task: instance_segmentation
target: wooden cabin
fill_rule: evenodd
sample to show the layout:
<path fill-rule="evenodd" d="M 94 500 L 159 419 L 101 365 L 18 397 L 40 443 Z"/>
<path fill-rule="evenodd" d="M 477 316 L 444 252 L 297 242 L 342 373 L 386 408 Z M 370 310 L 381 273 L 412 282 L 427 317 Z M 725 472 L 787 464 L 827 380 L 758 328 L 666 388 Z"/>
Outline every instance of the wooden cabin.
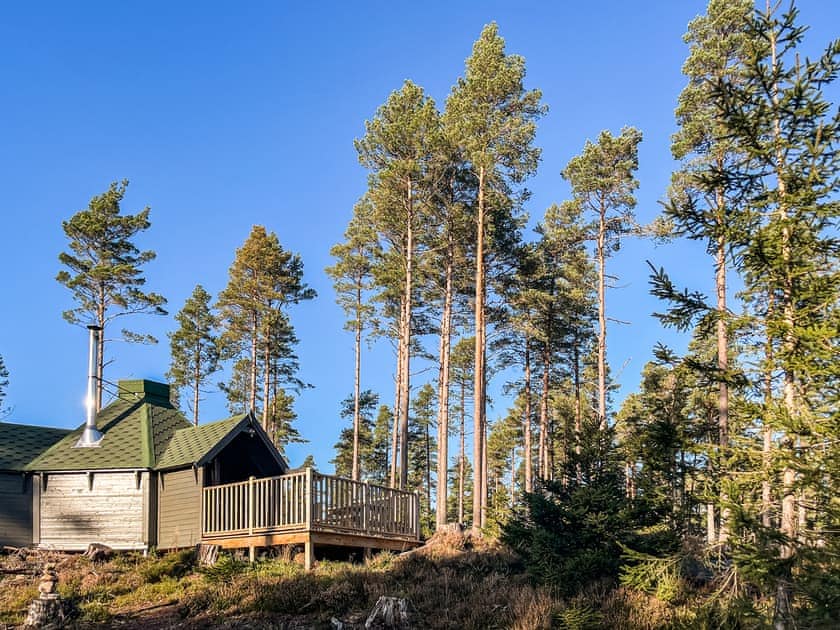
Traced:
<path fill-rule="evenodd" d="M 94 417 L 99 437 L 93 444 L 80 440 L 86 425 L 72 431 L 27 427 L 7 430 L 6 451 L 0 450 L 0 488 L 14 489 L 14 515 L 0 516 L 0 544 L 29 545 L 64 551 L 84 550 L 93 542 L 121 550 L 175 549 L 206 542 L 229 548 L 249 548 L 252 558 L 256 548 L 280 545 L 303 545 L 307 567 L 312 565 L 316 545 L 403 550 L 420 544 L 419 497 L 414 493 L 322 474 L 310 468 L 292 471 L 251 412 L 195 427 L 171 404 L 168 385 L 145 380 L 119 381 L 119 396 Z"/>
<path fill-rule="evenodd" d="M 27 464 L 68 434 L 68 430 L 0 422 L 0 546 L 5 545 L 19 547 L 33 544 L 33 521 L 37 515 L 33 498 L 33 475 L 26 470 Z"/>
<path fill-rule="evenodd" d="M 62 550 L 83 550 L 91 543 L 100 543 L 121 550 L 186 547 L 201 540 L 201 491 L 205 484 L 239 481 L 255 475 L 264 476 L 281 474 L 289 468 L 251 413 L 195 427 L 169 402 L 169 385 L 143 380 L 118 382 L 119 397 L 97 414 L 96 425 L 103 438 L 94 446 L 79 446 L 79 440 L 85 425 L 71 432 L 29 462 L 26 468 L 36 479 L 33 497 L 37 515 L 33 522 L 33 543 L 41 547 Z"/>

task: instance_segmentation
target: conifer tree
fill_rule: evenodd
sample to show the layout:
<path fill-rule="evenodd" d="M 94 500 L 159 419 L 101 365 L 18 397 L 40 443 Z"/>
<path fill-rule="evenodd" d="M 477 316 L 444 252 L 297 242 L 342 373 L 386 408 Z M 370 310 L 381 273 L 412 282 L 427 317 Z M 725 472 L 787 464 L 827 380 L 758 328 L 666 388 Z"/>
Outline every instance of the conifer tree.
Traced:
<path fill-rule="evenodd" d="M 353 216 L 345 233 L 345 241 L 332 247 L 330 253 L 336 260 L 335 265 L 327 268 L 326 272 L 332 277 L 337 301 L 349 319 L 344 327 L 354 333 L 354 396 L 353 433 L 353 451 L 350 477 L 358 481 L 360 456 L 359 446 L 361 379 L 361 342 L 364 331 L 369 327 L 374 308 L 369 304 L 367 293 L 372 289 L 372 267 L 378 246 L 372 219 L 373 208 L 369 198 L 364 198 L 355 205 Z"/>
<path fill-rule="evenodd" d="M 417 273 L 418 257 L 425 240 L 424 228 L 429 212 L 430 196 L 428 182 L 429 165 L 440 126 L 439 116 L 433 101 L 421 88 L 407 80 L 401 89 L 392 93 L 372 119 L 365 123 L 366 136 L 354 142 L 361 164 L 370 171 L 368 194 L 373 205 L 372 217 L 375 231 L 388 247 L 377 275 L 386 287 L 388 301 L 398 303 L 397 332 L 398 381 L 397 396 L 399 403 L 396 416 L 400 423 L 399 466 L 399 487 L 405 487 L 408 473 L 408 423 L 410 396 L 410 370 L 414 313 L 418 283 Z"/>
<path fill-rule="evenodd" d="M 638 146 L 642 138 L 642 133 L 631 127 L 625 127 L 617 138 L 608 131 L 602 131 L 596 143 L 587 141 L 581 154 L 570 161 L 563 172 L 563 177 L 569 181 L 574 199 L 583 210 L 595 216 L 593 227 L 598 281 L 598 424 L 602 430 L 607 428 L 606 289 L 606 258 L 620 248 L 622 238 L 637 229 L 633 212 L 636 202 L 634 191 L 639 186 L 634 174 L 638 167 Z"/>
<path fill-rule="evenodd" d="M 111 183 L 107 191 L 92 198 L 87 208 L 78 212 L 61 225 L 68 240 L 69 252 L 59 253 L 59 260 L 64 267 L 55 278 L 70 290 L 78 306 L 63 312 L 64 319 L 73 324 L 98 326 L 102 331 L 99 336 L 98 361 L 96 368 L 96 387 L 95 404 L 97 411 L 102 405 L 103 370 L 105 363 L 106 332 L 116 318 L 143 313 L 165 315 L 166 299 L 161 295 L 143 290 L 146 281 L 141 267 L 155 258 L 156 254 L 153 250 L 140 251 L 132 239 L 150 227 L 148 207 L 133 215 L 121 213 L 121 205 L 129 180 Z M 120 333 L 125 341 L 156 344 L 156 338 L 123 329 Z"/>
<path fill-rule="evenodd" d="M 210 305 L 211 296 L 198 284 L 175 318 L 180 325 L 176 331 L 169 333 L 171 352 L 171 362 L 168 376 L 173 386 L 177 389 L 188 387 L 192 389 L 191 404 L 193 412 L 193 422 L 197 426 L 199 422 L 199 405 L 201 389 L 211 375 L 220 369 L 220 356 L 216 331 L 218 320 Z"/>
<path fill-rule="evenodd" d="M 458 419 L 458 429 L 459 447 L 457 461 L 457 522 L 464 523 L 472 519 L 464 513 L 466 501 L 472 497 L 468 486 L 471 479 L 471 465 L 466 453 L 466 443 L 468 404 L 473 390 L 474 380 L 474 354 L 475 340 L 470 337 L 462 337 L 454 344 L 451 355 L 451 378 L 457 397 L 453 405 L 453 411 Z"/>
<path fill-rule="evenodd" d="M 372 482 L 384 485 L 388 479 L 389 466 L 391 454 L 390 449 L 390 430 L 393 420 L 393 415 L 390 408 L 386 405 L 380 405 L 373 428 L 371 448 L 367 458 L 366 465 Z"/>
<path fill-rule="evenodd" d="M 420 387 L 411 405 L 411 420 L 408 430 L 408 454 L 409 463 L 408 488 L 420 492 L 421 522 L 426 532 L 431 532 L 434 526 L 435 518 L 431 508 L 435 482 L 432 477 L 432 471 L 436 466 L 436 454 L 437 448 L 433 432 L 436 415 L 436 393 L 433 386 L 427 383 Z M 440 481 L 445 483 L 445 479 Z"/>
<path fill-rule="evenodd" d="M 487 279 L 489 254 L 501 249 L 500 243 L 516 234 L 512 213 L 517 205 L 512 188 L 535 172 L 541 151 L 532 145 L 536 129 L 536 120 L 546 109 L 540 104 L 541 94 L 538 90 L 526 91 L 524 87 L 525 61 L 520 55 L 506 55 L 504 41 L 498 34 L 497 24 L 486 25 L 466 62 L 465 76 L 459 79 L 447 100 L 444 121 L 448 132 L 460 148 L 476 180 L 475 219 L 475 275 L 474 296 L 475 322 L 474 459 L 473 525 L 480 528 L 484 523 L 487 487 L 483 472 L 486 450 L 483 437 L 486 430 Z"/>
<path fill-rule="evenodd" d="M 741 157 L 735 141 L 729 134 L 721 110 L 715 105 L 714 92 L 724 80 L 738 84 L 751 43 L 745 30 L 752 12 L 753 0 L 710 0 L 706 14 L 691 21 L 684 39 L 691 47 L 682 71 L 690 80 L 680 95 L 676 115 L 680 130 L 672 137 L 672 154 L 683 163 L 673 176 L 669 202 L 665 205 L 665 216 L 673 226 L 675 234 L 704 241 L 708 252 L 714 257 L 716 303 L 709 315 L 716 319 L 718 398 L 718 443 L 721 450 L 718 460 L 724 462 L 729 443 L 729 386 L 727 380 L 729 335 L 727 317 L 727 257 L 731 248 L 731 234 L 736 231 L 742 215 L 735 190 L 720 175 Z M 722 507 L 717 540 L 725 542 L 728 530 L 727 498 L 724 493 L 719 499 Z M 714 533 L 714 523 L 710 521 L 709 531 Z"/>
<path fill-rule="evenodd" d="M 276 388 L 266 406 L 268 410 L 268 434 L 272 441 L 284 457 L 286 445 L 293 443 L 303 443 L 308 442 L 292 424 L 298 417 L 294 409 L 294 397 L 282 388 Z"/>
<path fill-rule="evenodd" d="M 245 349 L 249 357 L 248 407 L 256 411 L 258 396 L 258 375 L 262 371 L 262 424 L 268 431 L 270 390 L 272 383 L 272 370 L 277 367 L 277 358 L 288 356 L 289 348 L 297 342 L 285 311 L 289 306 L 315 297 L 316 293 L 303 282 L 303 262 L 297 254 L 287 251 L 281 246 L 275 233 L 268 233 L 263 226 L 254 226 L 242 247 L 237 250 L 235 259 L 229 270 L 229 283 L 219 296 L 218 305 L 224 328 L 222 339 L 229 354 L 238 355 Z"/>
<path fill-rule="evenodd" d="M 329 462 L 335 466 L 336 475 L 348 477 L 352 473 L 354 455 L 357 454 L 361 462 L 358 479 L 363 480 L 370 480 L 374 473 L 368 466 L 374 446 L 373 437 L 373 421 L 372 417 L 378 403 L 378 396 L 370 390 L 364 390 L 358 399 L 359 424 L 356 428 L 357 401 L 355 393 L 342 401 L 340 415 L 342 419 L 350 419 L 352 426 L 343 428 L 340 433 L 338 442 L 334 446 L 336 453 L 334 459 Z"/>
<path fill-rule="evenodd" d="M 438 401 L 437 434 L 437 479 L 446 479 L 448 456 L 448 440 L 450 432 L 450 380 L 453 325 L 460 312 L 466 311 L 465 300 L 469 286 L 469 244 L 471 233 L 470 201 L 474 194 L 475 179 L 465 166 L 463 158 L 444 130 L 437 146 L 430 171 L 433 199 L 432 219 L 434 226 L 430 239 L 429 251 L 424 262 L 429 285 L 429 301 L 439 304 L 440 313 L 437 394 Z M 448 483 L 437 483 L 436 524 L 439 527 L 447 522 L 447 503 Z"/>
<path fill-rule="evenodd" d="M 840 73 L 840 40 L 833 41 L 818 60 L 802 59 L 797 51 L 806 28 L 797 23 L 798 12 L 793 5 L 784 12 L 768 3 L 748 24 L 748 36 L 764 45 L 754 47 L 741 76 L 723 81 L 715 97 L 731 136 L 746 157 L 720 174 L 728 184 L 737 185 L 750 221 L 740 243 L 747 295 L 767 297 L 755 303 L 774 306 L 760 313 L 772 352 L 769 374 L 778 375 L 779 398 L 763 409 L 762 422 L 773 431 L 772 459 L 781 472 L 778 487 L 780 499 L 779 535 L 777 563 L 767 563 L 766 556 L 774 547 L 761 549 L 762 557 L 749 560 L 765 564 L 758 578 L 773 581 L 776 628 L 796 627 L 794 593 L 810 599 L 812 607 L 826 601 L 823 580 L 810 580 L 811 572 L 803 570 L 813 558 L 812 571 L 830 561 L 832 551 L 818 552 L 825 530 L 836 529 L 840 516 L 836 507 L 837 478 L 825 474 L 837 459 L 838 425 L 832 419 L 836 413 L 822 393 L 832 391 L 840 374 L 835 356 L 839 336 L 837 312 L 840 277 L 836 231 L 840 210 L 836 197 L 840 182 L 840 111 L 826 100 L 824 92 Z"/>

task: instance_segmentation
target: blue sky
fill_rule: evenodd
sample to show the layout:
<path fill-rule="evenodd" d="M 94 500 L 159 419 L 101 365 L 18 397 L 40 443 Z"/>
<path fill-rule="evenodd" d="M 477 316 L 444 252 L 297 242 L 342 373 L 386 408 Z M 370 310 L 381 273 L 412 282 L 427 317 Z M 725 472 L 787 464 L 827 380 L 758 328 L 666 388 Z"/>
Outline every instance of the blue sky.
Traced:
<path fill-rule="evenodd" d="M 534 193 L 527 207 L 534 223 L 549 205 L 569 195 L 559 171 L 600 130 L 632 125 L 642 130 L 637 214 L 642 223 L 654 219 L 673 166 L 669 146 L 675 100 L 685 82 L 679 70 L 687 52 L 681 38 L 690 19 L 705 10 L 704 1 L 594 2 L 248 3 L 6 3 L 0 11 L 0 40 L 5 63 L 0 91 L 0 190 L 0 258 L 4 271 L 0 278 L 0 352 L 12 376 L 5 403 L 13 421 L 67 427 L 83 422 L 87 332 L 63 322 L 60 312 L 72 306 L 69 292 L 54 280 L 66 242 L 60 224 L 116 179 L 131 180 L 123 208 L 129 213 L 150 205 L 152 226 L 137 242 L 159 255 L 146 269 L 148 288 L 166 295 L 173 315 L 198 282 L 215 295 L 226 283 L 228 266 L 253 224 L 263 224 L 304 259 L 306 281 L 320 293 L 318 299 L 291 309 L 300 340 L 301 377 L 316 386 L 298 400 L 299 429 L 311 443 L 289 448 L 293 465 L 310 452 L 325 470 L 340 428 L 339 403 L 352 389 L 352 343 L 323 267 L 331 264 L 328 248 L 339 239 L 367 180 L 351 144 L 379 105 L 408 78 L 419 84 L 442 106 L 484 24 L 496 20 L 509 51 L 526 57 L 529 87 L 539 87 L 551 111 L 540 123 L 536 142 L 544 150 L 539 172 L 527 185 Z M 609 326 L 608 357 L 621 386 L 619 399 L 637 386 L 640 371 L 656 341 L 685 344 L 649 316 L 659 305 L 648 295 L 646 258 L 667 267 L 679 282 L 708 291 L 712 269 L 700 246 L 681 242 L 663 246 L 635 240 L 610 261 L 610 272 L 621 277 L 607 298 L 610 317 L 631 323 Z M 162 378 L 168 367 L 167 332 L 175 327 L 170 317 L 136 317 L 130 324 L 161 339 L 157 347 L 111 343 L 107 378 Z M 801 22 L 811 25 L 804 49 L 813 54 L 838 33 L 840 3 L 829 0 L 801 0 Z M 391 351 L 382 344 L 363 357 L 363 384 L 389 402 L 393 395 Z M 205 421 L 225 416 L 223 396 L 211 393 L 201 409 Z M 490 419 L 505 413 L 506 400 L 498 393 Z"/>

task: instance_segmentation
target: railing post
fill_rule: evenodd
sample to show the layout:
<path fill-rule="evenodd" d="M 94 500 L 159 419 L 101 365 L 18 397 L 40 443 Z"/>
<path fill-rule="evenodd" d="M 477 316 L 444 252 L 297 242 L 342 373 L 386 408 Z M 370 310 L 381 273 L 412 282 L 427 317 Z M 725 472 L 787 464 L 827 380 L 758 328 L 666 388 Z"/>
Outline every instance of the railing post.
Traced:
<path fill-rule="evenodd" d="M 420 501 L 419 492 L 415 491 L 414 496 L 414 510 L 415 514 L 414 523 L 415 529 L 414 533 L 417 539 L 420 540 Z"/>
<path fill-rule="evenodd" d="M 366 534 L 368 531 L 368 511 L 369 493 L 367 480 L 362 487 L 362 529 Z"/>
<path fill-rule="evenodd" d="M 313 488 L 313 470 L 311 467 L 307 467 L 306 471 L 304 495 L 305 505 L 305 526 L 307 531 L 312 530 L 313 504 L 314 497 Z"/>
<path fill-rule="evenodd" d="M 248 482 L 248 531 L 249 537 L 253 536 L 255 513 L 255 488 L 254 484 L 255 480 L 255 476 L 250 476 Z M 252 537 L 249 540 L 249 559 L 252 564 L 255 560 L 255 550 Z"/>

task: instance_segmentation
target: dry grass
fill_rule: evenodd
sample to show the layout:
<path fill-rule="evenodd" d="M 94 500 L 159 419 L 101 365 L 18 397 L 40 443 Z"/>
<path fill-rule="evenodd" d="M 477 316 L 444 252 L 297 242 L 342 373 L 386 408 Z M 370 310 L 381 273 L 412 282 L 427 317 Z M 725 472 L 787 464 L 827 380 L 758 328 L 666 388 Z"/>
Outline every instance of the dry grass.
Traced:
<path fill-rule="evenodd" d="M 468 535 L 447 533 L 430 541 L 424 548 L 399 556 L 380 554 L 361 564 L 321 562 L 309 574 L 286 558 L 268 560 L 252 565 L 224 556 L 216 568 L 197 569 L 190 554 L 172 554 L 158 558 L 144 558 L 138 555 L 121 555 L 106 563 L 94 564 L 82 556 L 52 556 L 60 575 L 60 592 L 68 603 L 76 628 L 122 627 L 149 630 L 160 628 L 331 628 L 330 619 L 337 616 L 351 628 L 360 628 L 380 595 L 407 597 L 416 628 L 455 628 L 488 630 L 506 628 L 517 630 L 615 628 L 643 629 L 686 627 L 691 605 L 678 609 L 644 593 L 597 583 L 574 599 L 563 599 L 548 589 L 534 585 L 518 558 L 508 549 L 494 541 Z M 21 624 L 29 602 L 37 595 L 37 574 L 45 558 L 32 556 L 30 572 L 0 577 L 0 624 Z M 19 557 L 0 556 L 0 566 L 11 569 L 22 564 Z"/>

